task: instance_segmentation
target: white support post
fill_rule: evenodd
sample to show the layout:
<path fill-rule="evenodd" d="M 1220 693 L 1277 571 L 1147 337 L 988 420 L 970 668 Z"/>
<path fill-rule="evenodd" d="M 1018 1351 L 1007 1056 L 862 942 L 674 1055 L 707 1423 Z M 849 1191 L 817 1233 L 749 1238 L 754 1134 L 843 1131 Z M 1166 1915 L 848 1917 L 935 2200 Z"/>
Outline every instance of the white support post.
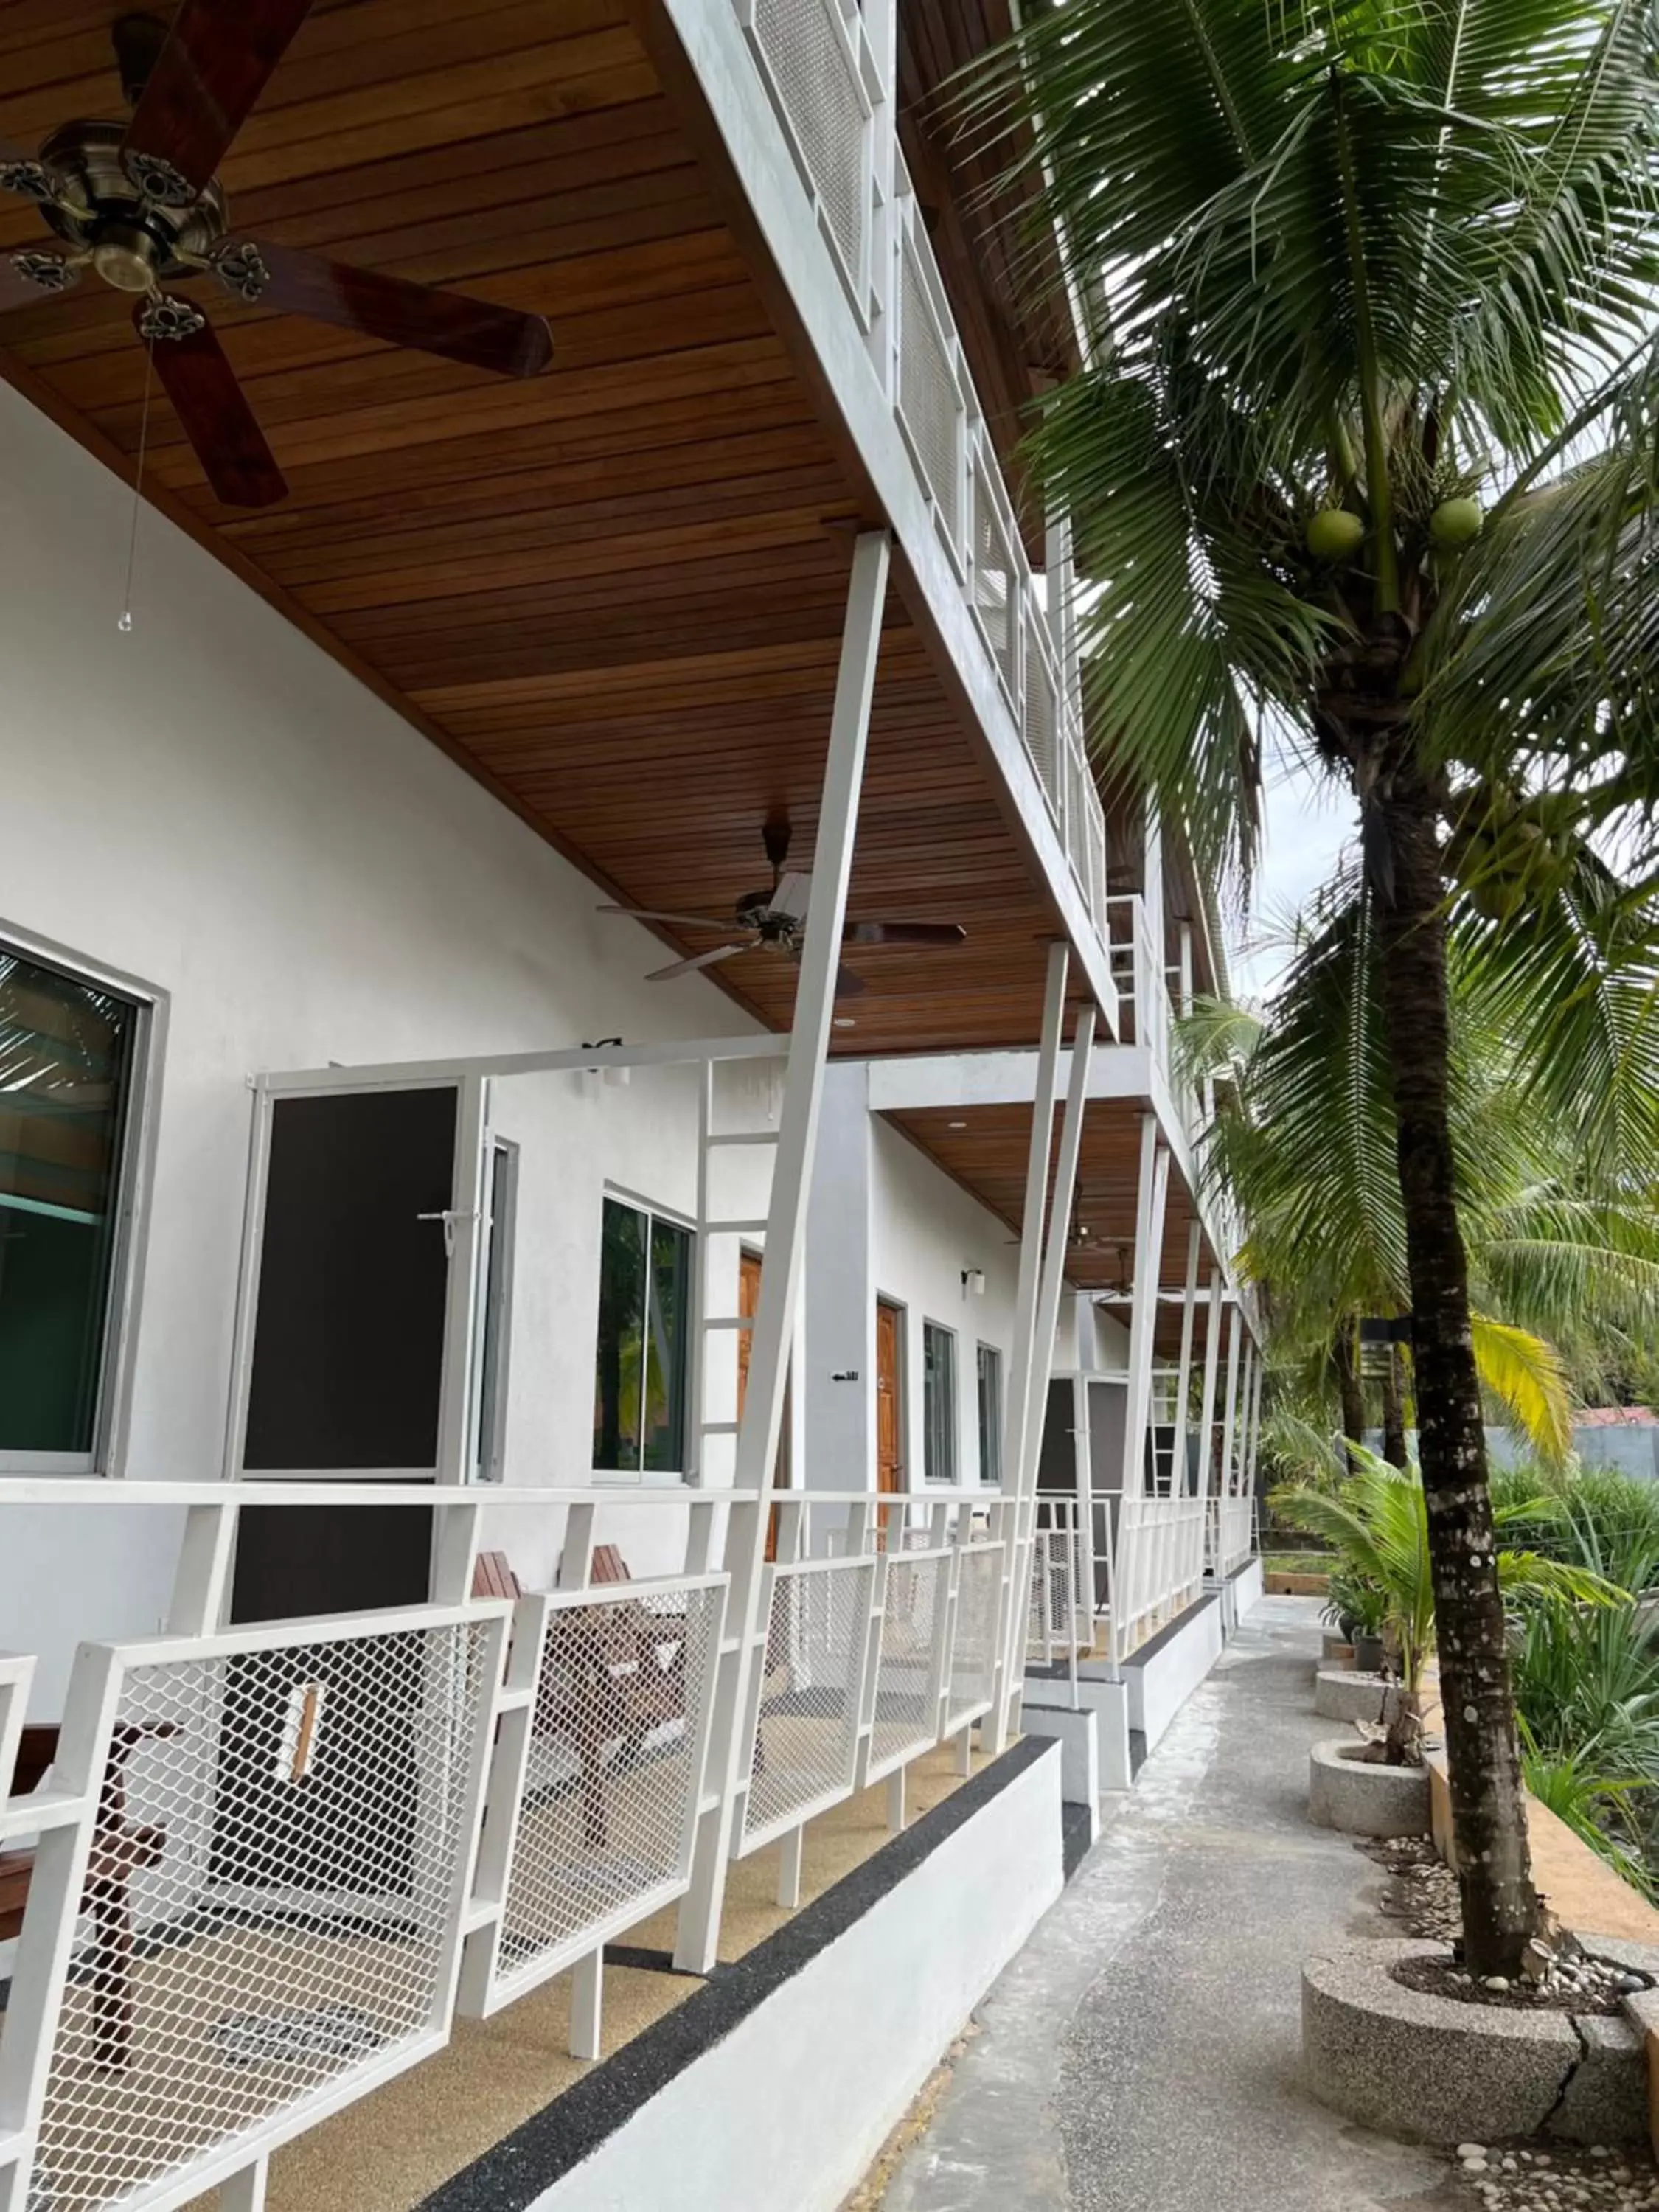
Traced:
<path fill-rule="evenodd" d="M 1067 946 L 1061 941 L 1050 946 L 1035 1088 L 1018 1268 L 1014 1330 L 1009 1364 L 1003 1457 L 1005 1483 L 1017 1488 L 1031 1387 L 1048 1194 L 1048 1184 L 1069 957 Z"/>
<path fill-rule="evenodd" d="M 991 1714 L 994 1750 L 1000 1751 L 1018 1726 L 1030 1589 L 1037 1474 L 1088 1091 L 1097 1012 L 1092 1004 L 1081 1009 L 1073 1034 L 1069 1079 L 1056 1162 L 1024 1407 L 1024 1419 L 1016 1474 L 1013 1524 L 999 1649 L 1001 1692 Z"/>
<path fill-rule="evenodd" d="M 1123 1498 L 1139 1498 L 1146 1492 L 1146 1442 L 1150 1421 L 1152 1372 L 1161 1257 L 1170 1158 L 1161 1142 L 1155 1115 L 1142 1115 L 1133 1283 L 1122 1480 Z"/>
<path fill-rule="evenodd" d="M 781 1839 L 776 1899 L 780 1909 L 792 1911 L 799 1909 L 801 1895 L 805 1825 L 800 1824 L 787 1832 Z"/>
<path fill-rule="evenodd" d="M 726 1637 L 715 1674 L 707 1789 L 694 1837 L 690 1886 L 680 1909 L 675 1962 L 681 1969 L 707 1974 L 715 1963 L 725 1877 L 744 1751 L 741 1720 L 749 1707 L 750 1680 L 766 1632 L 757 1613 L 763 1588 L 767 1518 L 803 1268 L 805 1231 L 890 555 L 885 531 L 861 534 L 854 553 L 813 866 L 813 878 L 788 1048 L 757 1310 L 754 1316 L 745 1401 L 738 1433 L 725 1555 L 731 1582 Z"/>
<path fill-rule="evenodd" d="M 1265 1357 L 1258 1346 L 1255 1349 L 1252 1380 L 1252 1391 L 1247 1430 L 1243 1488 L 1243 1495 L 1253 1496 L 1255 1492 L 1265 1363 Z"/>
<path fill-rule="evenodd" d="M 1087 1648 L 1092 1650 L 1096 1615 L 1092 1454 L 1090 1426 L 1091 1411 L 1088 1376 L 1080 1370 L 1073 1380 L 1073 1419 L 1075 1480 L 1073 1512 L 1076 1520 L 1073 1536 L 1073 1572 L 1078 1580 L 1073 1592 L 1077 1613 L 1072 1632 L 1074 1647 L 1079 1628 L 1085 1632 Z"/>
<path fill-rule="evenodd" d="M 262 2154 L 258 2160 L 221 2184 L 218 2193 L 219 2212 L 265 2212 L 269 2166 L 268 2158 Z"/>
<path fill-rule="evenodd" d="M 1243 1319 L 1236 1301 L 1229 1308 L 1228 1343 L 1225 1397 L 1220 1473 L 1220 1492 L 1224 1498 L 1234 1495 L 1233 1473 Z"/>
<path fill-rule="evenodd" d="M 602 2056 L 602 2027 L 604 1963 L 603 1946 L 599 1946 L 576 1960 L 571 1970 L 571 1983 L 569 2049 L 571 2057 L 585 2060 L 597 2060 Z"/>
<path fill-rule="evenodd" d="M 1034 1389 L 1034 1370 L 1051 1150 L 1070 954 L 1066 943 L 1058 940 L 1049 947 L 1033 1102 L 1018 1267 L 1014 1328 L 1009 1358 L 1002 1456 L 1004 1490 L 1013 1508 L 1001 1515 L 1005 1543 L 991 1711 L 985 1734 L 999 1751 L 1011 1674 L 1023 1670 L 1023 1652 L 1008 1642 L 1009 1616 L 1017 1609 L 1013 1603 L 1018 1494 L 1029 1409 Z"/>
<path fill-rule="evenodd" d="M 238 1517 L 236 1504 L 233 1498 L 225 1498 L 188 1508 L 166 1623 L 168 1635 L 213 1634 L 220 1629 L 225 1615 Z"/>
<path fill-rule="evenodd" d="M 1190 1224 L 1186 1277 L 1184 1281 L 1171 1460 L 1171 1496 L 1187 1495 L 1186 1438 L 1202 1231 L 1196 1215 Z M 1182 925 L 1189 936 L 1189 925 Z"/>
<path fill-rule="evenodd" d="M 893 1770 L 886 1781 L 886 1815 L 888 1827 L 891 1832 L 897 1833 L 903 1830 L 906 1820 L 906 1768 L 902 1765 Z"/>
<path fill-rule="evenodd" d="M 481 1502 L 436 1510 L 430 1574 L 431 1601 L 439 1604 L 461 1604 L 471 1599 L 482 1517 Z"/>

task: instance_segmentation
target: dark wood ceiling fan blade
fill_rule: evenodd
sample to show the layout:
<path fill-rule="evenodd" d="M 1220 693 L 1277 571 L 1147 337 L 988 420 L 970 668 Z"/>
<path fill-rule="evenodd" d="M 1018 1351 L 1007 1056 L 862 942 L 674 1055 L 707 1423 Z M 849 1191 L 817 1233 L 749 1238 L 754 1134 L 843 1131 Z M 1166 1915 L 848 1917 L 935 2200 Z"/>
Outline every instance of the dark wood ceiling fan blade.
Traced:
<path fill-rule="evenodd" d="M 867 987 L 861 977 L 842 964 L 837 969 L 834 994 L 836 1000 L 864 994 Z"/>
<path fill-rule="evenodd" d="M 121 149 L 129 173 L 152 190 L 152 197 L 179 202 L 185 195 L 166 189 L 169 173 L 183 181 L 191 198 L 207 184 L 310 10 L 312 0 L 181 0 L 165 46 L 149 70 Z"/>
<path fill-rule="evenodd" d="M 124 95 L 130 107 L 135 109 L 166 46 L 170 28 L 164 17 L 148 12 L 130 12 L 116 19 L 110 31 Z"/>
<path fill-rule="evenodd" d="M 864 945 L 905 945 L 928 946 L 957 944 L 964 941 L 968 933 L 963 926 L 952 923 L 863 921 L 848 922 L 843 933 L 843 943 Z"/>
<path fill-rule="evenodd" d="M 155 372 L 216 496 L 226 504 L 246 507 L 264 507 L 284 496 L 288 488 L 258 422 L 211 326 L 203 319 L 199 328 L 181 337 L 145 338 L 144 318 L 152 312 L 152 302 L 141 301 L 133 313 L 136 329 L 151 349 Z"/>
<path fill-rule="evenodd" d="M 241 244 L 240 257 L 257 256 L 265 277 L 232 287 L 262 305 L 307 316 L 398 345 L 412 348 L 505 375 L 526 378 L 544 370 L 552 358 L 552 336 L 544 319 L 380 272 L 330 261 L 322 256 L 259 240 Z"/>

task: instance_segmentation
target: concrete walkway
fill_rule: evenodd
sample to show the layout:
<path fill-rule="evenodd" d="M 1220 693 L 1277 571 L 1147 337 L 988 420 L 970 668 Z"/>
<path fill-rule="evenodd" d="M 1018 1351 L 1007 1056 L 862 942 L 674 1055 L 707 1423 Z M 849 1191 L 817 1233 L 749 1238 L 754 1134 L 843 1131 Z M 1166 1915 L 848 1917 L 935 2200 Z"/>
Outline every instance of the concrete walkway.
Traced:
<path fill-rule="evenodd" d="M 1364 2134 L 1312 2102 L 1297 2087 L 1300 1959 L 1334 1934 L 1383 1932 L 1373 1908 L 1382 1878 L 1349 1840 L 1310 1826 L 1305 1812 L 1307 1745 L 1333 1728 L 1313 1716 L 1310 1662 L 1320 1647 L 1316 1600 L 1270 1598 L 1257 1608 L 1144 1768 L 1134 1792 L 1114 1802 L 1108 1828 L 1058 1905 L 980 2009 L 981 2031 L 964 2053 L 930 2124 L 899 2166 L 884 2202 L 890 2212 L 1466 2212 L 1469 2200 L 1440 2158 Z"/>

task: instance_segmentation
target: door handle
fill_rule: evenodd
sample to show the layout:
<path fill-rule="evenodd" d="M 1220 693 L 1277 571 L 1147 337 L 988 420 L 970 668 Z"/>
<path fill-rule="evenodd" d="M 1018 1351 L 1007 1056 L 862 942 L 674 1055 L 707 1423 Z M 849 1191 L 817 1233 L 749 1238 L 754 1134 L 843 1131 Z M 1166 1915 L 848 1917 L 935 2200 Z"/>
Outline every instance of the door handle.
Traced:
<path fill-rule="evenodd" d="M 446 1209 L 416 1213 L 415 1218 L 418 1221 L 438 1221 L 442 1223 L 446 1258 L 453 1259 L 455 1245 L 455 1224 L 460 1221 L 478 1221 L 483 1218 L 480 1209 Z"/>

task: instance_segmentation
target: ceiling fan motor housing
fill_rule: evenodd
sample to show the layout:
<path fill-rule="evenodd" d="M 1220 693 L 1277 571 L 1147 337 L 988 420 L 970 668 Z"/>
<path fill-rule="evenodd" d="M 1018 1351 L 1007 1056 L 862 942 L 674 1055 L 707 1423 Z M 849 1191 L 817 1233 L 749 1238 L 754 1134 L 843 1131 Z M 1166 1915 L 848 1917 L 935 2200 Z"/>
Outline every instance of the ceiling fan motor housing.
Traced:
<path fill-rule="evenodd" d="M 227 232 L 228 207 L 216 178 L 186 205 L 168 204 L 148 195 L 124 166 L 121 149 L 127 126 L 120 122 L 82 121 L 68 124 L 52 134 L 40 149 L 40 161 L 56 187 L 57 199 L 41 202 L 40 213 L 48 225 L 73 247 L 89 252 L 96 272 L 119 290 L 142 294 L 205 261 Z"/>

